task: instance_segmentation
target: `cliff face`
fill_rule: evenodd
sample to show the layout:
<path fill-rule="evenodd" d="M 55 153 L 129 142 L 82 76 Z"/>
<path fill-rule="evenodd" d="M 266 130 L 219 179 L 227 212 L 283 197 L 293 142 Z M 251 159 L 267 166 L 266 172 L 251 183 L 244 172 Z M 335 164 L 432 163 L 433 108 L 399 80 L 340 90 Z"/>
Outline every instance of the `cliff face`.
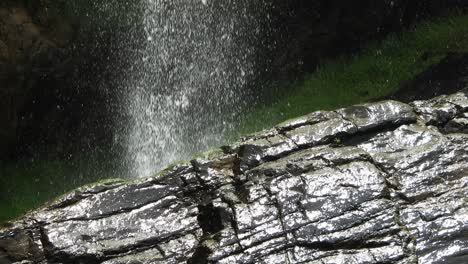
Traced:
<path fill-rule="evenodd" d="M 133 4 L 123 0 L 96 1 L 92 0 L 73 1 L 53 0 L 2 0 L 0 4 L 0 95 L 2 99 L 0 106 L 0 159 L 16 160 L 37 155 L 46 156 L 50 154 L 52 158 L 68 156 L 82 149 L 89 152 L 88 144 L 105 146 L 112 136 L 106 126 L 111 126 L 107 120 L 111 114 L 109 109 L 115 101 L 112 81 L 122 74 L 118 62 L 121 56 L 115 48 L 121 41 L 118 36 L 125 35 L 130 36 L 132 15 L 140 17 Z M 114 6 L 120 13 L 107 10 Z"/>
<path fill-rule="evenodd" d="M 43 4 L 44 1 L 30 1 L 35 3 L 29 6 L 18 1 L 5 1 L 0 4 L 0 94 L 2 101 L 0 108 L 0 146 L 2 150 L 0 154 L 2 158 L 17 142 L 17 131 L 23 127 L 25 122 L 30 120 L 29 114 L 33 115 L 38 113 L 28 113 L 27 109 L 34 109 L 35 104 L 40 104 L 33 99 L 38 94 L 53 94 L 55 89 L 48 81 L 58 79 L 65 71 L 63 62 L 67 60 L 64 50 L 69 45 L 74 33 L 71 21 L 57 13 L 50 5 Z"/>
<path fill-rule="evenodd" d="M 197 158 L 188 163 L 175 166 L 152 178 L 134 181 L 112 180 L 81 188 L 5 227 L 0 232 L 0 263 L 195 263 L 464 263 L 468 262 L 468 104 L 468 89 L 455 94 L 409 104 L 387 101 L 362 105 L 326 112 L 315 112 Z"/>

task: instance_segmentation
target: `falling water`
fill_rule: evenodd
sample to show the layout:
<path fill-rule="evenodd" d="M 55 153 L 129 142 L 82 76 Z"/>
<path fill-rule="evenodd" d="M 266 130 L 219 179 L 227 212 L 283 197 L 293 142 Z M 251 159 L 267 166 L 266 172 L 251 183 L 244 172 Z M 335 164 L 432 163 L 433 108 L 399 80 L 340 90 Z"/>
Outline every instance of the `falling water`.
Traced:
<path fill-rule="evenodd" d="M 259 41 L 264 33 L 263 27 L 268 19 L 266 4 L 258 0 L 146 0 L 142 2 L 144 13 L 143 23 L 145 36 L 144 42 L 134 56 L 129 75 L 124 77 L 123 84 L 127 90 L 123 103 L 130 120 L 125 132 L 126 158 L 132 176 L 148 176 L 165 166 L 177 160 L 186 159 L 199 152 L 221 144 L 228 133 L 238 125 L 242 113 L 254 100 L 247 89 L 255 74 L 255 59 Z"/>

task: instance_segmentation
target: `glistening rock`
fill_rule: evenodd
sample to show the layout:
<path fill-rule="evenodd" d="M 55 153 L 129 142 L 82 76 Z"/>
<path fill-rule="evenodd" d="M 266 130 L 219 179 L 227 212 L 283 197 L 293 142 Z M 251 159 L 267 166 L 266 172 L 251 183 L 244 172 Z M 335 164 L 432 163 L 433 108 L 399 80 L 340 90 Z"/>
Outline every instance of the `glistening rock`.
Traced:
<path fill-rule="evenodd" d="M 29 214 L 0 231 L 0 263 L 103 263 L 107 264 L 134 263 L 459 263 L 468 263 L 468 134 L 468 89 L 455 94 L 409 104 L 387 101 L 363 105 L 327 112 L 317 112 L 280 125 L 268 131 L 243 139 L 239 142 L 199 157 L 187 164 L 181 164 L 166 170 L 154 177 L 136 181 L 111 180 L 81 188 Z"/>

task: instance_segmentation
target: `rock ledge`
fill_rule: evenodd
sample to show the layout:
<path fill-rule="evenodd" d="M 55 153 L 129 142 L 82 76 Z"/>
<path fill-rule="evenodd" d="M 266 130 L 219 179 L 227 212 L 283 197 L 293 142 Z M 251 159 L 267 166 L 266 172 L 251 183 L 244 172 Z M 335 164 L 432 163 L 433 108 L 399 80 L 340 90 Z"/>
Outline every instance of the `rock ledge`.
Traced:
<path fill-rule="evenodd" d="M 0 230 L 0 263 L 88 263 L 122 264 L 127 263 L 405 263 L 468 263 L 468 89 L 456 94 L 405 104 L 394 101 L 386 101 L 324 112 L 315 112 L 240 141 L 204 156 L 166 170 L 156 177 L 131 182 L 112 180 L 80 188 Z"/>

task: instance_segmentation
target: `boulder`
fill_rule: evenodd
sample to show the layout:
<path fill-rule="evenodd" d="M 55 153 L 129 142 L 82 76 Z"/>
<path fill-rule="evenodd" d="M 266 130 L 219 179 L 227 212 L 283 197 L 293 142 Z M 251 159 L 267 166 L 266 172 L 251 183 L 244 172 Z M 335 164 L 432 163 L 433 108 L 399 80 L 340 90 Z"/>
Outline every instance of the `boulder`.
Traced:
<path fill-rule="evenodd" d="M 134 263 L 408 263 L 468 263 L 468 136 L 466 132 L 468 113 L 468 89 L 454 94 L 406 104 L 393 101 L 376 102 L 327 112 L 318 112 L 281 124 L 274 128 L 242 139 L 238 142 L 167 169 L 153 177 L 131 181 L 123 180 L 109 180 L 80 188 L 0 228 L 0 264 L 25 263 L 103 263 L 107 264 Z"/>

